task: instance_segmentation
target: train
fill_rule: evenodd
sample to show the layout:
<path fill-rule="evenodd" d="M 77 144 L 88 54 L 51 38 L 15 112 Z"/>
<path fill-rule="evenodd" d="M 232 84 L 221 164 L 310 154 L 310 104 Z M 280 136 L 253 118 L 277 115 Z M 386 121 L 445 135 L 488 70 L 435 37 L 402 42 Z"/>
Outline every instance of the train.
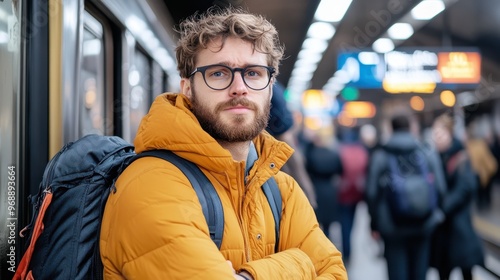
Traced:
<path fill-rule="evenodd" d="M 0 136 L 1 172 L 0 219 L 4 226 L 0 227 L 1 279 L 10 279 L 22 255 L 25 244 L 17 233 L 30 222 L 32 211 L 28 198 L 30 194 L 36 194 L 47 162 L 64 144 L 75 140 L 87 134 L 116 135 L 132 142 L 142 117 L 146 114 L 153 99 L 162 92 L 178 90 L 180 80 L 175 64 L 173 22 L 159 1 L 133 0 L 77 1 L 41 0 L 43 1 L 3 0 L 0 4 L 0 57 L 2 72 L 0 76 L 1 99 Z"/>
<path fill-rule="evenodd" d="M 25 240 L 19 237 L 20 230 L 30 222 L 33 211 L 28 197 L 37 193 L 46 164 L 64 144 L 78 139 L 87 134 L 116 135 L 132 143 L 142 117 L 146 114 L 155 97 L 162 93 L 179 91 L 180 80 L 175 59 L 176 26 L 178 19 L 172 16 L 176 11 L 167 9 L 166 0 L 0 0 L 0 135 L 0 251 L 0 279 L 10 279 L 25 249 Z M 454 110 L 464 118 L 464 122 L 490 126 L 498 142 L 500 138 L 500 99 L 497 82 L 484 76 L 480 89 L 461 95 L 459 103 Z M 492 205 L 488 211 L 474 214 L 474 222 L 477 230 L 483 240 L 488 253 L 486 268 L 500 276 L 500 190 L 492 193 Z M 420 122 L 426 127 L 443 109 L 417 114 Z M 390 100 L 384 106 L 392 106 Z M 237 4 L 244 1 L 232 1 Z"/>

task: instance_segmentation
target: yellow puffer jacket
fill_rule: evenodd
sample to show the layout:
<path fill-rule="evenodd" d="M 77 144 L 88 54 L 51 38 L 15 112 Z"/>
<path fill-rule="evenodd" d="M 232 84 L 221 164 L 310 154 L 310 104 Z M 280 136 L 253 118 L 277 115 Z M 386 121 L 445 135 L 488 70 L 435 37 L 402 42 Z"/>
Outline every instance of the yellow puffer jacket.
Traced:
<path fill-rule="evenodd" d="M 251 273 L 255 279 L 347 279 L 347 275 L 339 252 L 319 228 L 313 210 L 301 189 L 292 178 L 279 170 L 294 151 L 287 144 L 276 140 L 266 133 L 262 133 L 254 141 L 259 157 L 249 174 L 247 187 L 245 192 L 244 178 L 245 162 L 234 162 L 229 152 L 221 147 L 210 135 L 203 131 L 190 109 L 190 102 L 182 95 L 163 95 L 157 97 L 148 114 L 143 118 L 134 143 L 138 153 L 153 149 L 168 149 L 198 165 L 215 187 L 221 199 L 224 210 L 224 234 L 220 252 L 210 238 L 209 231 L 196 194 L 186 177 L 173 165 L 163 160 L 150 157 L 142 158 L 131 164 L 117 180 L 115 192 L 111 194 L 107 202 L 103 219 L 100 241 L 101 256 L 104 264 L 105 279 L 234 279 L 233 272 L 226 260 L 231 261 L 236 272 L 243 269 Z M 281 192 L 283 201 L 279 253 L 274 253 L 275 239 L 273 216 L 267 200 L 260 186 L 271 176 L 275 176 Z"/>

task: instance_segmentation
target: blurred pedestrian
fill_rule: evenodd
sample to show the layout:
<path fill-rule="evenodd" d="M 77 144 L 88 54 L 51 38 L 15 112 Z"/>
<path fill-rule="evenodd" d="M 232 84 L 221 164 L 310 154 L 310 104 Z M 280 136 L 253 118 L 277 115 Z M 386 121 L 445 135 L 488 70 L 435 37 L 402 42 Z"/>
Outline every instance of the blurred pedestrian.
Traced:
<path fill-rule="evenodd" d="M 429 264 L 429 252 L 432 232 L 443 219 L 443 215 L 437 206 L 437 199 L 439 195 L 444 193 L 446 187 L 437 154 L 424 147 L 410 131 L 410 116 L 398 113 L 391 118 L 392 134 L 382 148 L 375 151 L 370 161 L 368 180 L 365 192 L 372 223 L 372 229 L 382 237 L 385 246 L 384 255 L 386 259 L 389 280 L 425 280 Z"/>
<path fill-rule="evenodd" d="M 341 142 L 339 147 L 342 169 L 338 190 L 338 197 L 339 219 L 341 225 L 342 241 L 342 252 L 345 265 L 349 263 L 351 252 L 351 235 L 358 203 L 363 200 L 368 162 L 368 153 L 364 146 L 359 142 L 359 138 L 356 131 L 349 129 L 341 132 Z"/>
<path fill-rule="evenodd" d="M 491 205 L 491 193 L 494 177 L 498 169 L 498 163 L 491 150 L 489 142 L 493 142 L 491 127 L 484 123 L 485 118 L 480 118 L 470 123 L 467 129 L 467 135 L 465 143 L 465 147 L 471 163 L 472 168 L 477 175 L 478 182 L 477 197 L 476 196 L 477 208 L 481 211 L 488 210 Z"/>
<path fill-rule="evenodd" d="M 314 186 L 316 192 L 318 205 L 316 212 L 319 224 L 327 237 L 331 238 L 332 236 L 329 230 L 331 224 L 338 219 L 337 194 L 335 183 L 335 177 L 341 175 L 342 169 L 339 153 L 332 144 L 333 135 L 322 135 L 316 132 L 312 137 L 306 148 L 306 167 Z"/>
<path fill-rule="evenodd" d="M 377 150 L 381 147 L 379 141 L 378 136 L 377 129 L 374 125 L 370 124 L 366 124 L 360 127 L 360 138 L 361 142 L 364 146 L 368 153 L 368 161 L 369 163 L 372 156 L 373 152 Z M 383 241 L 377 231 L 372 231 L 371 237 L 375 240 L 378 248 L 377 257 L 383 258 L 384 246 Z M 366 171 L 367 175 L 369 171 L 369 165 L 367 164 Z M 370 227 L 373 228 L 373 226 Z"/>
<path fill-rule="evenodd" d="M 442 163 L 442 170 L 444 170 L 448 189 L 442 199 L 441 206 L 446 218 L 443 224 L 438 227 L 433 237 L 431 256 L 431 266 L 437 268 L 441 280 L 448 280 L 451 272 L 455 267 L 460 267 L 464 280 L 472 280 L 472 266 L 484 264 L 483 251 L 478 237 L 473 228 L 471 220 L 471 207 L 478 183 L 469 158 L 463 146 L 453 134 L 454 121 L 450 115 L 444 114 L 435 119 L 432 129 L 432 138 L 440 155 Z"/>

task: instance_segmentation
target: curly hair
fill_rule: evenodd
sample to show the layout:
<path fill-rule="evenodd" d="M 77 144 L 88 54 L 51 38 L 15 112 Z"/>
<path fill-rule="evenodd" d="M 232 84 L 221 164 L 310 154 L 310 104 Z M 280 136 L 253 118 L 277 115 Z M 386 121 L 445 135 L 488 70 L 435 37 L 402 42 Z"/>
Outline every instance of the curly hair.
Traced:
<path fill-rule="evenodd" d="M 225 40 L 229 37 L 236 37 L 251 43 L 254 50 L 266 54 L 268 65 L 274 67 L 277 75 L 279 71 L 278 67 L 283 56 L 284 50 L 279 41 L 277 29 L 270 22 L 260 15 L 251 14 L 241 9 L 231 7 L 220 9 L 213 7 L 201 14 L 196 14 L 184 20 L 176 31 L 181 35 L 177 45 L 176 50 L 177 67 L 181 77 L 187 78 L 194 69 L 196 62 L 196 56 L 201 49 L 206 49 L 212 40 L 222 39 L 221 50 L 224 45 Z"/>

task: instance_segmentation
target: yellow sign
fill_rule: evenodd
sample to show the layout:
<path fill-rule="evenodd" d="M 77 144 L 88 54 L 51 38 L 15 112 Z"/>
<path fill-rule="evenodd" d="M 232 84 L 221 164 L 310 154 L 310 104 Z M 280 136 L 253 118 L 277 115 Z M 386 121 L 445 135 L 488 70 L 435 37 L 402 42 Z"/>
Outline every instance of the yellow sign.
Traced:
<path fill-rule="evenodd" d="M 436 83 L 430 82 L 409 82 L 411 81 L 403 82 L 393 82 L 384 80 L 382 84 L 383 88 L 386 92 L 394 94 L 405 93 L 412 93 L 410 92 L 419 93 L 425 93 L 432 94 L 436 87 Z"/>

